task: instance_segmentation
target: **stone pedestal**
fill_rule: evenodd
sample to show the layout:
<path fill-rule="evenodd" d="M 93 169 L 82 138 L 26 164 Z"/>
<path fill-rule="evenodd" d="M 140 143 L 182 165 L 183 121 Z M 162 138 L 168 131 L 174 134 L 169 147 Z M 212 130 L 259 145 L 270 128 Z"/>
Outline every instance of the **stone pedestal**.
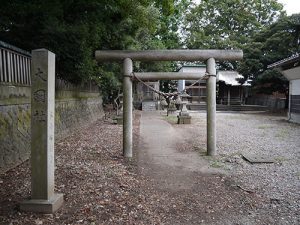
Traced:
<path fill-rule="evenodd" d="M 51 198 L 49 200 L 37 199 L 29 199 L 22 202 L 20 206 L 20 210 L 23 211 L 33 212 L 40 213 L 49 214 L 53 213 L 59 209 L 62 206 L 63 202 L 63 194 L 53 194 Z"/>
<path fill-rule="evenodd" d="M 123 115 L 119 115 L 115 116 L 113 120 L 114 120 L 114 123 L 119 125 L 123 125 Z"/>
<path fill-rule="evenodd" d="M 187 115 L 178 115 L 177 118 L 178 118 L 178 122 L 176 123 L 181 124 L 191 124 L 191 116 Z"/>
<path fill-rule="evenodd" d="M 63 201 L 63 194 L 54 194 L 54 126 L 55 104 L 55 54 L 52 53 L 45 49 L 40 49 L 32 51 L 32 56 L 31 77 L 32 81 L 31 96 L 31 199 L 23 202 L 20 207 L 22 211 L 28 211 L 44 213 L 52 213 L 62 205 Z"/>
<path fill-rule="evenodd" d="M 177 117 L 178 117 L 178 124 L 191 124 L 191 116 L 189 114 L 186 106 L 188 102 L 188 97 L 191 97 L 185 92 L 179 97 L 183 100 L 181 100 L 182 104 L 182 108 L 181 111 Z"/>

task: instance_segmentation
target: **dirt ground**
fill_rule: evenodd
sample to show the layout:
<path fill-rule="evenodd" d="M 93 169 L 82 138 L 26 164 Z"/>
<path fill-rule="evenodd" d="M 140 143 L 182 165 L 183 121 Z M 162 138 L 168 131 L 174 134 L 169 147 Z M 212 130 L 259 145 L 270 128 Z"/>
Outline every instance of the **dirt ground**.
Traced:
<path fill-rule="evenodd" d="M 193 114 L 192 125 L 176 125 L 174 116 L 167 117 L 162 113 L 142 113 L 138 111 L 135 113 L 134 130 L 134 149 L 135 155 L 133 160 L 124 160 L 122 156 L 122 127 L 111 123 L 111 119 L 101 120 L 76 132 L 72 135 L 56 144 L 56 192 L 64 193 L 65 205 L 53 215 L 43 215 L 20 212 L 17 205 L 30 195 L 30 171 L 28 161 L 16 168 L 0 175 L 0 224 L 244 224 L 300 224 L 299 205 L 299 172 L 300 126 L 284 122 L 282 117 L 260 114 L 255 115 L 233 114 L 218 114 L 218 157 L 205 157 L 205 114 Z M 270 154 L 276 156 L 276 163 L 253 165 L 242 159 L 242 154 L 254 149 L 257 153 L 268 150 Z M 288 142 L 287 146 L 280 144 Z"/>

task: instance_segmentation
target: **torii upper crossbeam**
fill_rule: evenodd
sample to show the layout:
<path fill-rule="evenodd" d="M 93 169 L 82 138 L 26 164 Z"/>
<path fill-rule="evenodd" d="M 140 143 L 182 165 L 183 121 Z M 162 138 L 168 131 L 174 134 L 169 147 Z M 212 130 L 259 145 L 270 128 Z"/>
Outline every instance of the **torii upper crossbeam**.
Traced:
<path fill-rule="evenodd" d="M 240 50 L 189 50 L 185 49 L 185 50 L 179 49 L 181 50 L 149 50 L 141 51 L 119 50 L 99 50 L 95 52 L 95 56 L 97 61 L 121 61 L 127 58 L 137 61 L 201 61 L 201 60 L 205 61 L 210 58 L 214 58 L 215 60 L 222 61 L 230 61 L 241 60 L 243 57 L 243 52 Z"/>

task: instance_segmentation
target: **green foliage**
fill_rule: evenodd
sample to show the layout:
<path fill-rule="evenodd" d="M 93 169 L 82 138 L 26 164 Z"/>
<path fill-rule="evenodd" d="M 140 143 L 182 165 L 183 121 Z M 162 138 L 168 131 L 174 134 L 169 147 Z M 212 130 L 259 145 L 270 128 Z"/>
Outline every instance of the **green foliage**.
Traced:
<path fill-rule="evenodd" d="M 255 91 L 259 93 L 270 94 L 277 91 L 285 94 L 288 88 L 288 80 L 279 72 L 275 70 L 266 70 L 261 74 L 259 75 L 255 81 L 254 85 L 255 87 Z"/>
<path fill-rule="evenodd" d="M 281 17 L 278 21 L 268 26 L 258 33 L 254 35 L 247 45 L 244 48 L 244 61 L 239 65 L 239 70 L 246 78 L 249 77 L 255 80 L 254 85 L 257 85 L 256 90 L 261 93 L 271 93 L 274 91 L 285 93 L 287 88 L 287 81 L 278 71 L 272 70 L 268 70 L 267 66 L 277 61 L 290 56 L 298 52 L 299 52 L 300 36 L 300 14 L 295 14 L 289 17 L 285 16 Z"/>
<path fill-rule="evenodd" d="M 265 0 L 267 1 L 253 0 L 246 1 L 238 0 L 202 0 L 199 5 L 191 9 L 185 20 L 185 29 L 186 45 L 190 48 L 202 48 L 207 49 L 211 48 L 228 49 L 234 49 L 238 48 L 244 50 L 244 61 L 237 63 L 233 63 L 223 62 L 219 64 L 219 69 L 235 69 L 245 76 L 245 80 L 249 78 L 254 80 L 255 90 L 262 93 L 271 93 L 274 91 L 286 92 L 287 82 L 281 74 L 273 70 L 267 70 L 268 65 L 283 58 L 287 57 L 299 51 L 300 37 L 300 16 L 297 14 L 287 17 L 282 9 L 282 5 L 275 0 Z"/>
<path fill-rule="evenodd" d="M 101 92 L 102 90 L 103 98 L 103 102 L 106 103 L 110 103 L 116 98 L 118 94 L 117 90 L 120 90 L 121 88 L 121 84 L 114 74 L 113 72 L 108 72 L 104 71 L 103 73 L 102 71 L 100 82 L 99 81 Z"/>
<path fill-rule="evenodd" d="M 119 88 L 118 77 L 105 71 L 111 70 L 104 65 L 99 69 L 94 57 L 94 51 L 97 49 L 140 49 L 143 44 L 145 34 L 148 38 L 145 40 L 150 42 L 159 24 L 159 10 L 152 6 L 153 1 L 113 0 L 92 0 L 86 1 L 80 0 L 76 1 L 70 0 L 40 0 L 28 1 L 12 0 L 2 2 L 0 10 L 0 39 L 7 42 L 29 51 L 33 49 L 42 48 L 46 48 L 56 54 L 56 60 L 57 76 L 74 83 L 78 83 L 93 79 L 98 81 L 105 96 L 109 96 Z M 113 71 L 120 71 L 119 67 Z"/>
<path fill-rule="evenodd" d="M 98 49 L 123 49 L 136 50 L 159 49 L 172 49 L 185 47 L 192 48 L 215 48 L 226 49 L 243 48 L 245 55 L 245 59 L 241 64 L 225 62 L 219 65 L 221 69 L 238 69 L 246 77 L 266 76 L 264 72 L 269 64 L 299 50 L 299 15 L 288 17 L 284 16 L 281 5 L 275 0 L 251 0 L 247 1 L 237 0 L 202 0 L 199 5 L 195 5 L 192 0 L 87 0 L 33 0 L 29 1 L 12 0 L 2 2 L 0 10 L 0 39 L 29 51 L 38 48 L 46 48 L 56 54 L 56 59 L 57 76 L 74 83 L 81 83 L 92 79 L 97 81 L 100 86 L 105 97 L 115 96 L 120 86 L 121 77 L 120 73 L 121 69 L 119 64 L 104 64 L 98 65 L 94 58 L 94 52 Z M 179 65 L 175 62 L 143 63 L 135 63 L 135 71 L 175 71 Z M 176 84 L 169 81 L 165 81 L 160 83 L 164 92 L 173 91 Z M 279 18 L 278 22 L 274 23 Z"/>
<path fill-rule="evenodd" d="M 191 12 L 186 16 L 184 29 L 186 40 L 186 45 L 188 48 L 209 49 L 239 49 L 252 51 L 253 50 L 249 43 L 252 37 L 266 26 L 272 24 L 280 16 L 285 14 L 282 10 L 282 5 L 275 0 L 265 0 L 267 1 L 253 0 L 246 1 L 238 0 L 203 0 L 199 5 L 191 9 Z M 223 62 L 219 64 L 219 69 L 230 70 L 238 69 L 239 64 L 235 62 Z M 250 67 L 257 67 L 256 62 L 247 62 Z"/>
<path fill-rule="evenodd" d="M 246 1 L 238 0 L 202 0 L 200 4 L 194 8 L 192 8 L 190 13 L 186 16 L 185 25 L 185 34 L 187 38 L 186 45 L 190 48 L 202 48 L 207 49 L 216 48 L 225 49 L 240 48 L 247 43 L 250 37 L 264 26 L 268 25 L 275 21 L 281 13 L 282 5 L 275 0 L 268 0 L 264 1 L 258 0 L 250 0 Z"/>
<path fill-rule="evenodd" d="M 109 88 L 112 88 L 114 93 L 119 87 L 118 83 L 120 67 L 114 65 L 114 75 L 105 71 L 113 71 L 105 65 L 98 66 L 94 58 L 94 51 L 98 49 L 127 49 L 134 50 L 180 48 L 179 29 L 183 12 L 188 6 L 190 0 L 143 0 L 139 1 L 131 0 L 37 0 L 25 1 L 15 0 L 1 2 L 0 15 L 0 39 L 28 51 L 39 48 L 46 48 L 56 54 L 56 60 L 57 76 L 74 83 L 80 83 L 92 79 L 98 81 L 106 96 L 111 96 Z M 138 70 L 144 71 L 173 70 L 175 65 L 171 63 L 144 64 L 137 65 Z"/>

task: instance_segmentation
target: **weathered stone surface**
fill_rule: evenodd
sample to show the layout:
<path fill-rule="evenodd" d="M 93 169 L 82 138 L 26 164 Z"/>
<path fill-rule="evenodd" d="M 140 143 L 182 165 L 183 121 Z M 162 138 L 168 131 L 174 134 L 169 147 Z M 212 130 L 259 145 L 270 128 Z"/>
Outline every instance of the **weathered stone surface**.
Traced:
<path fill-rule="evenodd" d="M 7 96 L 0 99 L 0 173 L 10 169 L 28 159 L 30 155 L 30 145 L 31 133 L 30 129 L 31 117 L 30 94 L 25 96 L 21 95 L 19 97 L 17 90 L 15 89 L 17 97 L 11 98 Z M 68 93 L 62 96 L 57 93 L 55 107 L 55 140 L 58 140 L 70 134 L 75 129 L 88 124 L 98 119 L 103 117 L 102 98 L 98 93 L 77 92 L 76 94 L 69 90 Z M 30 92 L 30 87 L 24 87 L 24 89 L 29 89 Z M 0 90 L 4 87 L 0 86 Z"/>
<path fill-rule="evenodd" d="M 142 104 L 142 110 L 145 111 L 156 111 L 157 109 L 157 102 L 153 101 L 143 101 Z"/>
<path fill-rule="evenodd" d="M 31 197 L 35 200 L 50 200 L 54 194 L 54 127 L 55 105 L 55 54 L 45 49 L 40 49 L 32 51 L 31 76 L 32 85 L 31 90 L 31 166 Z"/>
<path fill-rule="evenodd" d="M 244 159 L 253 164 L 256 163 L 274 163 L 275 161 L 272 157 L 259 155 L 252 154 L 248 153 L 249 154 L 243 153 L 242 155 Z"/>
<path fill-rule="evenodd" d="M 191 124 L 191 116 L 181 115 L 183 116 L 180 115 L 176 117 L 178 117 L 178 124 Z"/>
<path fill-rule="evenodd" d="M 20 205 L 20 210 L 23 211 L 40 213 L 49 214 L 53 213 L 59 209 L 63 204 L 63 194 L 54 194 L 49 200 L 31 199 L 23 201 Z"/>
<path fill-rule="evenodd" d="M 80 98 L 72 98 L 56 99 L 55 126 L 55 138 L 59 139 L 64 137 L 71 133 L 75 129 L 84 126 L 104 116 L 102 105 L 102 98 L 99 94 L 95 97 L 93 92 L 90 97 Z"/>
<path fill-rule="evenodd" d="M 116 116 L 113 120 L 115 124 L 122 125 L 123 125 L 123 116 Z"/>
<path fill-rule="evenodd" d="M 0 106 L 0 144 L 1 148 L 0 153 L 0 171 L 3 170 L 8 169 L 20 163 L 28 158 L 30 154 L 30 104 L 24 104 L 22 105 L 16 105 Z"/>

